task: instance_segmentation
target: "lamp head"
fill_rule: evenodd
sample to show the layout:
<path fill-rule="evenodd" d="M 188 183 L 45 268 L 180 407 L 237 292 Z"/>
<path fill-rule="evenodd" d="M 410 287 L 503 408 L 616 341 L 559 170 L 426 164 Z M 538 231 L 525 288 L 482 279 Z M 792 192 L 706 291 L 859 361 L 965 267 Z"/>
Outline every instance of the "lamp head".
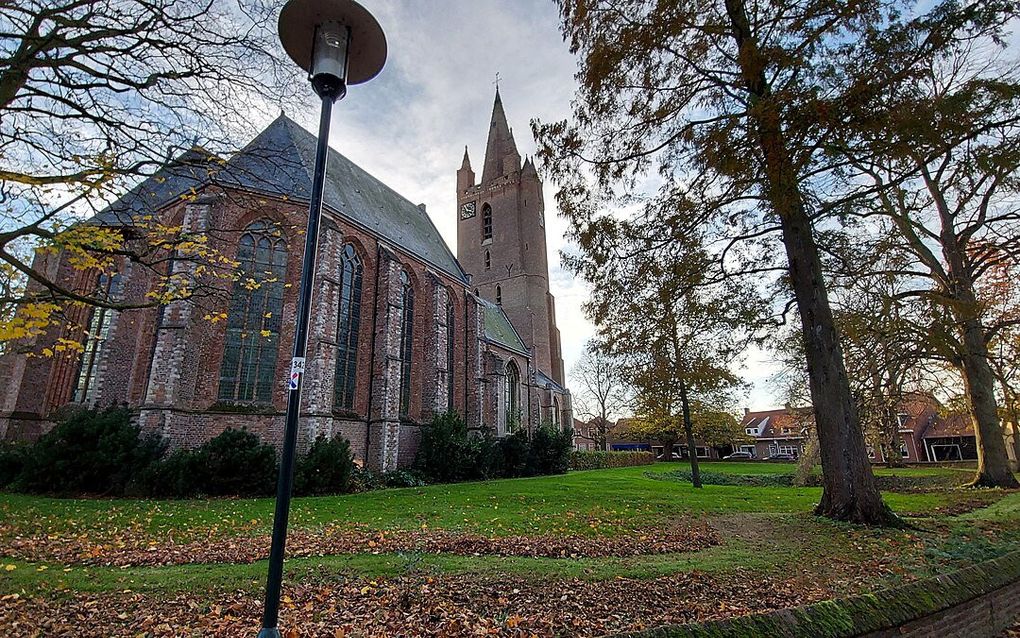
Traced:
<path fill-rule="evenodd" d="M 348 85 L 363 83 L 375 77 L 385 65 L 387 47 L 385 37 L 377 21 L 365 8 L 352 0 L 289 0 L 281 11 L 279 22 L 279 35 L 284 49 L 292 60 L 308 73 L 314 90 L 321 96 L 336 100 L 344 97 Z"/>

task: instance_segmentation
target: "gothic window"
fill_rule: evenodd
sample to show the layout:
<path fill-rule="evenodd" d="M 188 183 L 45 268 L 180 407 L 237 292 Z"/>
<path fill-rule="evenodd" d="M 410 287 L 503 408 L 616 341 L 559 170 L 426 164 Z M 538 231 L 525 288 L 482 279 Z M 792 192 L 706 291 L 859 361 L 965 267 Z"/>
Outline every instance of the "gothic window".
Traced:
<path fill-rule="evenodd" d="M 560 423 L 560 414 L 559 401 L 557 397 L 554 397 L 553 400 L 551 420 L 554 427 L 558 427 Z"/>
<path fill-rule="evenodd" d="M 520 375 L 518 368 L 514 361 L 509 361 L 506 367 L 506 371 L 504 379 L 504 390 L 505 430 L 507 434 L 512 433 L 520 417 L 519 395 Z"/>
<path fill-rule="evenodd" d="M 493 230 L 492 209 L 488 204 L 484 204 L 482 211 L 482 240 L 491 240 L 493 235 Z"/>
<path fill-rule="evenodd" d="M 453 291 L 448 289 L 447 308 L 447 321 L 446 325 L 447 335 L 447 393 L 448 395 L 447 408 L 451 412 L 454 407 L 454 376 L 455 348 L 455 307 L 453 301 Z"/>
<path fill-rule="evenodd" d="M 219 399 L 228 402 L 271 403 L 278 354 L 287 252 L 285 241 L 279 229 L 273 222 L 264 219 L 251 223 L 240 238 L 237 259 L 239 263 L 237 279 L 234 283 L 228 314 L 223 359 L 220 372 Z"/>
<path fill-rule="evenodd" d="M 491 268 L 491 258 L 490 253 L 487 249 L 484 254 L 484 266 L 487 271 Z"/>
<path fill-rule="evenodd" d="M 401 330 L 400 347 L 401 365 L 400 388 L 400 401 L 399 410 L 401 416 L 407 416 L 410 410 L 411 394 L 411 381 L 413 346 L 414 292 L 408 272 L 404 271 L 400 275 L 401 287 Z"/>
<path fill-rule="evenodd" d="M 107 308 L 95 307 L 92 311 L 86 331 L 83 348 L 71 401 L 84 404 L 92 404 L 95 398 L 95 387 L 101 355 L 109 334 L 109 329 L 113 311 Z M 110 301 L 118 294 L 121 280 L 119 275 L 108 276 L 103 273 L 98 280 L 96 297 Z"/>
<path fill-rule="evenodd" d="M 498 304 L 502 304 L 502 299 L 501 288 L 498 284 L 496 287 L 496 303 Z"/>
<path fill-rule="evenodd" d="M 334 407 L 338 409 L 353 410 L 355 402 L 358 337 L 360 323 L 363 270 L 362 263 L 352 244 L 346 244 L 341 255 L 340 293 L 336 335 L 337 353 L 334 386 Z"/>

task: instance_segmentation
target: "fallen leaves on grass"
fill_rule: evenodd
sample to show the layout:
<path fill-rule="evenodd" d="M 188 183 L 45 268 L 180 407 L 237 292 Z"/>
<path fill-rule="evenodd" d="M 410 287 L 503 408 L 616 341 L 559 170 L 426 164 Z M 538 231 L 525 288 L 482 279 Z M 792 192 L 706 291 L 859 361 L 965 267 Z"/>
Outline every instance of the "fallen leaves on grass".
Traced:
<path fill-rule="evenodd" d="M 371 553 L 415 552 L 433 554 L 478 555 L 557 558 L 625 557 L 697 551 L 719 543 L 718 534 L 702 522 L 680 520 L 660 528 L 641 530 L 610 537 L 593 537 L 573 535 L 489 536 L 440 530 L 384 531 L 331 527 L 319 532 L 295 530 L 288 537 L 287 550 L 290 557 Z M 0 555 L 28 561 L 110 566 L 159 566 L 198 563 L 250 563 L 267 557 L 270 541 L 269 536 L 230 537 L 178 544 L 171 538 L 159 542 L 144 535 L 126 534 L 116 540 L 103 543 L 94 542 L 86 535 L 50 535 L 11 538 L 0 550 Z"/>
<path fill-rule="evenodd" d="M 510 636 L 595 636 L 662 625 L 716 619 L 800 605 L 826 598 L 829 592 L 751 573 L 739 573 L 725 578 L 694 572 L 647 580 L 616 579 L 607 581 L 503 579 L 499 580 L 458 577 L 407 576 L 386 581 L 344 580 L 326 576 L 286 588 L 280 623 L 292 636 L 334 638 Z M 70 600 L 42 596 L 0 600 L 0 626 L 10 638 L 37 636 L 143 636 L 149 638 L 176 636 L 254 636 L 261 610 L 260 597 L 248 591 L 217 595 L 184 594 L 165 599 L 133 593 L 83 595 Z"/>

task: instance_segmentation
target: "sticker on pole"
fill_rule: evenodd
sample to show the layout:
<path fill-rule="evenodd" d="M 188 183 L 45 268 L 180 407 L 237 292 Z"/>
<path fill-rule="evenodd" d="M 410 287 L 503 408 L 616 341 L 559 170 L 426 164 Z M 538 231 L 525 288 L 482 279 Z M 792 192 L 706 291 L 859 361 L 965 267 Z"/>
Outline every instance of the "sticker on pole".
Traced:
<path fill-rule="evenodd" d="M 300 377 L 303 373 L 305 369 L 305 357 L 293 357 L 291 367 L 289 385 L 289 390 L 293 391 L 298 389 L 299 385 Z"/>

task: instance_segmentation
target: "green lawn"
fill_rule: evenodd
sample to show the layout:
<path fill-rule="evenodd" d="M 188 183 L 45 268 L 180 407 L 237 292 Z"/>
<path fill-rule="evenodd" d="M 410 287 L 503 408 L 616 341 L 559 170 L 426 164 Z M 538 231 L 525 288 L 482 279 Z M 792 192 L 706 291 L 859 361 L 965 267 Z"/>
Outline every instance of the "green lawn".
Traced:
<path fill-rule="evenodd" d="M 698 491 L 688 484 L 647 479 L 645 473 L 687 468 L 682 464 L 672 464 L 570 473 L 566 476 L 506 480 L 375 491 L 352 495 L 295 499 L 291 519 L 293 528 L 315 529 L 328 524 L 360 525 L 383 530 L 429 528 L 476 532 L 495 535 L 558 533 L 608 535 L 659 523 L 681 514 L 751 512 L 788 513 L 809 511 L 821 496 L 820 488 L 753 487 L 708 485 Z M 88 534 L 102 539 L 131 529 L 158 536 L 173 534 L 177 540 L 259 533 L 272 528 L 273 499 L 228 499 L 177 501 L 57 499 L 0 493 L 0 530 L 14 530 L 22 534 Z M 895 510 L 914 513 L 929 511 L 974 497 L 967 492 L 886 493 L 887 502 Z M 749 473 L 792 473 L 793 464 L 713 463 L 705 466 L 715 472 Z M 900 473 L 953 473 L 957 471 L 923 468 L 896 471 Z"/>
<path fill-rule="evenodd" d="M 656 528 L 684 516 L 703 521 L 719 533 L 721 544 L 694 552 L 621 558 L 546 559 L 491 556 L 373 553 L 295 559 L 288 561 L 289 578 L 301 580 L 344 574 L 367 578 L 384 578 L 416 571 L 498 578 L 508 573 L 534 578 L 648 578 L 694 570 L 723 574 L 742 569 L 782 575 L 792 569 L 837 577 L 845 567 L 890 560 L 897 566 L 875 579 L 899 578 L 901 573 L 924 573 L 1013 549 L 1020 530 L 1020 494 L 954 489 L 885 494 L 886 502 L 897 511 L 920 515 L 909 530 L 874 530 L 833 523 L 809 514 L 821 493 L 820 488 L 760 487 L 708 485 L 699 490 L 678 481 L 656 480 L 647 476 L 686 468 L 684 464 L 658 464 L 654 466 L 580 472 L 561 476 L 386 490 L 346 496 L 295 499 L 291 528 L 315 531 L 326 526 L 355 526 L 372 530 L 435 529 L 492 536 L 562 534 L 611 537 Z M 48 537 L 113 542 L 127 535 L 163 540 L 225 539 L 269 533 L 273 503 L 271 499 L 176 501 L 57 499 L 0 493 L 0 542 L 4 548 L 13 537 Z M 265 570 L 265 562 L 118 568 L 29 562 L 9 554 L 0 560 L 0 592 L 32 591 L 53 593 L 137 591 L 142 592 L 258 590 Z M 706 463 L 712 472 L 742 474 L 792 473 L 793 464 Z M 903 476 L 943 476 L 951 484 L 959 469 L 911 468 L 891 472 Z M 965 504 L 992 506 L 958 517 L 933 514 L 937 509 Z"/>

